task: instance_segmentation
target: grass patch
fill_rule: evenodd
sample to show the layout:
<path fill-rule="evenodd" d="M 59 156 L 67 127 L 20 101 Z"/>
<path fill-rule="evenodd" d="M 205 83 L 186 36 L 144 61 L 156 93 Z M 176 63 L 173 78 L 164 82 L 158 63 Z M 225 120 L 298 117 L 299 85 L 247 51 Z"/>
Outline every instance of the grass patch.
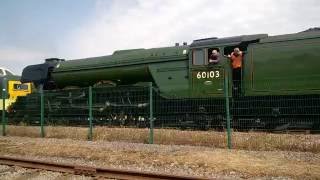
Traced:
<path fill-rule="evenodd" d="M 276 134 L 260 132 L 232 132 L 232 147 L 235 149 L 254 150 L 265 151 L 273 151 L 277 150 L 290 151 L 311 152 L 318 153 L 320 152 L 320 135 L 304 134 Z M 170 129 L 154 129 L 154 144 L 175 145 L 181 145 L 204 146 L 210 147 L 227 148 L 226 132 L 204 131 L 185 131 Z M 139 143 L 148 143 L 149 137 L 149 129 L 123 128 L 95 127 L 93 130 L 93 140 L 130 142 Z M 86 140 L 88 136 L 88 128 L 80 127 L 69 127 L 49 126 L 45 128 L 45 137 L 50 138 Z M 40 127 L 30 126 L 8 126 L 7 131 L 7 135 L 11 136 L 40 137 Z"/>

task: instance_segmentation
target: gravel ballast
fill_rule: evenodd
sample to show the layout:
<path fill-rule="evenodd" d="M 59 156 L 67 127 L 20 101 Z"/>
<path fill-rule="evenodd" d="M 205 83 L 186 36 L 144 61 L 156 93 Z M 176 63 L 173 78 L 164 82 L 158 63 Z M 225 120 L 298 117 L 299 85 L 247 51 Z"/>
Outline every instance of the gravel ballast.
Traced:
<path fill-rule="evenodd" d="M 58 180 L 56 179 L 63 180 L 93 180 L 93 178 L 92 177 L 88 177 L 77 175 L 68 174 L 56 172 L 47 171 L 34 169 L 30 169 L 14 166 L 12 166 L 0 165 L 0 179 L 3 180 L 10 180 L 14 179 L 17 180 L 24 180 L 28 179 L 37 180 Z"/>
<path fill-rule="evenodd" d="M 97 141 L 93 142 L 80 140 L 39 138 L 15 137 L 0 137 L 0 155 L 5 156 L 21 157 L 25 158 L 90 166 L 96 166 L 110 168 L 119 168 L 123 169 L 147 171 L 158 173 L 165 173 L 178 175 L 202 176 L 207 178 L 230 179 L 304 179 L 316 179 L 320 177 L 320 154 L 307 152 L 273 151 L 261 151 L 229 150 L 198 146 L 158 145 L 152 145 L 135 143 Z"/>

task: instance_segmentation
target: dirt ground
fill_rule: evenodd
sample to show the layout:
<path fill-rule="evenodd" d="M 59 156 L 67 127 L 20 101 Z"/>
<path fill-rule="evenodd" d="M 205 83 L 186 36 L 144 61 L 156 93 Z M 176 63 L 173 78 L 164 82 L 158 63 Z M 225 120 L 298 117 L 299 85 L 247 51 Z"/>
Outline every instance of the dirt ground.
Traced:
<path fill-rule="evenodd" d="M 151 145 L 138 143 L 96 141 L 92 142 L 83 140 L 79 140 L 48 138 L 8 137 L 0 137 L 0 155 L 20 157 L 68 163 L 75 163 L 80 165 L 99 166 L 156 172 L 198 176 L 221 179 L 320 179 L 320 154 L 309 152 L 273 151 L 258 151 L 236 150 L 230 150 L 211 147 L 176 145 Z"/>
<path fill-rule="evenodd" d="M 232 145 L 233 149 L 268 151 L 286 151 L 307 152 L 320 153 L 320 134 L 278 134 L 262 132 L 232 132 Z M 227 148 L 227 136 L 226 132 L 208 131 L 196 131 L 186 130 L 184 131 L 172 129 L 154 129 L 154 144 L 175 145 L 183 145 L 202 146 L 220 148 Z M 149 139 L 149 129 L 127 128 L 94 127 L 93 132 L 93 141 L 109 141 L 139 143 L 148 143 Z M 45 126 L 45 137 L 50 138 L 70 139 L 81 140 L 87 140 L 88 134 L 88 127 L 73 127 L 51 126 Z M 7 134 L 11 136 L 36 137 L 40 137 L 40 127 L 32 126 L 7 126 Z"/>

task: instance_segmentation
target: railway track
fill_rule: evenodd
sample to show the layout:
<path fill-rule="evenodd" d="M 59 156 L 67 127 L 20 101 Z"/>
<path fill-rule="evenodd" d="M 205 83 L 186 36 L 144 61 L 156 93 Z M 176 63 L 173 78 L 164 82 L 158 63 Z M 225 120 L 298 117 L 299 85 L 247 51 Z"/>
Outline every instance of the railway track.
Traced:
<path fill-rule="evenodd" d="M 91 176 L 98 178 L 107 178 L 127 180 L 131 179 L 138 180 L 162 180 L 166 179 L 175 180 L 202 180 L 207 178 L 200 177 L 184 176 L 179 176 L 164 174 L 159 174 L 147 172 L 130 171 L 118 169 L 107 168 L 103 168 L 84 166 L 80 166 L 68 164 L 55 163 L 42 161 L 19 158 L 0 156 L 0 164 L 4 165 L 17 166 L 34 169 L 38 169 L 57 172 L 79 175 Z"/>

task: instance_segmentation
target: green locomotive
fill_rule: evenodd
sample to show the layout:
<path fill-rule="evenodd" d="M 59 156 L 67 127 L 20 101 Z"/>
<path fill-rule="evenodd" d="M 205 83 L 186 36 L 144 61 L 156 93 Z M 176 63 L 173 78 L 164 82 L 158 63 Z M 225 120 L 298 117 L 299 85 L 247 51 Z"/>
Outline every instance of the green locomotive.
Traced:
<path fill-rule="evenodd" d="M 215 123 L 211 120 L 210 125 L 221 125 L 223 113 L 221 109 L 215 110 L 211 108 L 210 104 L 214 103 L 222 105 L 225 94 L 224 90 L 226 77 L 229 87 L 228 92 L 231 98 L 231 111 L 235 128 L 244 129 L 257 128 L 266 129 L 283 128 L 287 127 L 319 130 L 320 112 L 320 55 L 320 31 L 316 28 L 299 33 L 273 36 L 263 34 L 247 35 L 223 38 L 212 38 L 195 40 L 189 45 L 185 44 L 162 48 L 125 50 L 115 51 L 112 55 L 106 56 L 66 61 L 62 59 L 48 59 L 44 64 L 32 65 L 25 68 L 21 77 L 21 82 L 33 82 L 36 86 L 43 85 L 44 89 L 50 90 L 57 89 L 67 89 L 71 87 L 84 87 L 102 85 L 121 87 L 123 85 L 137 85 L 146 82 L 152 82 L 158 91 L 163 103 L 158 105 L 159 109 L 175 101 L 183 100 L 187 105 L 197 101 L 197 111 L 205 111 L 205 125 L 209 119 L 214 119 Z M 232 76 L 232 68 L 227 56 L 237 47 L 244 52 L 240 84 L 235 86 Z M 165 117 L 158 113 L 158 119 L 164 118 L 171 119 L 174 113 L 178 115 L 174 119 L 194 119 L 200 119 L 193 110 L 183 109 L 180 113 L 167 110 Z M 214 49 L 219 53 L 218 62 L 209 64 L 209 58 Z M 245 125 L 240 125 L 242 121 L 250 122 Z M 242 91 L 235 91 L 238 87 Z M 189 118 L 184 117 L 187 112 Z M 294 122 L 288 125 L 287 121 Z"/>

